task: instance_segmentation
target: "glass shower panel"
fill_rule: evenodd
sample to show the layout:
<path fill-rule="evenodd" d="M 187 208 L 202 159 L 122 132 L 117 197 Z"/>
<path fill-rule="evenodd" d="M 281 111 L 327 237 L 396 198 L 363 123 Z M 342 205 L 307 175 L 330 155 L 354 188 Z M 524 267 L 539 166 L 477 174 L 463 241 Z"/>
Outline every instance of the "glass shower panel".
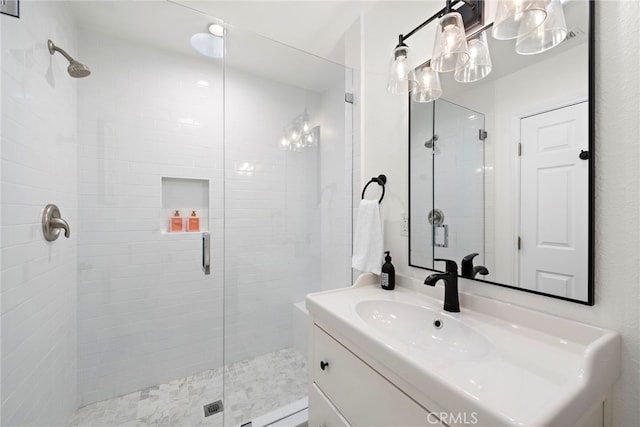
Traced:
<path fill-rule="evenodd" d="M 103 407 L 113 408 L 112 419 L 95 420 L 95 424 L 112 425 L 133 421 L 148 425 L 194 425 L 203 422 L 203 405 L 222 399 L 223 331 L 223 133 L 223 59 L 203 56 L 190 46 L 191 35 L 206 30 L 212 18 L 168 2 L 72 2 L 71 7 L 79 18 L 78 57 L 92 69 L 91 76 L 78 81 L 78 186 L 79 196 L 78 263 L 78 351 L 79 393 L 82 406 L 111 398 Z M 211 275 L 203 274 L 203 232 L 211 235 Z M 222 413 L 207 420 L 222 423 Z M 223 39 L 211 40 L 220 47 Z M 88 409 L 83 416 L 92 417 Z"/>
<path fill-rule="evenodd" d="M 440 226 L 433 225 L 433 234 L 434 258 L 454 259 L 460 266 L 462 258 L 472 253 L 480 253 L 474 260 L 475 264 L 484 264 L 484 244 L 484 139 L 480 138 L 479 130 L 484 129 L 484 114 L 468 109 L 445 100 L 440 99 L 434 102 L 434 133 L 437 137 L 433 145 L 434 197 L 434 208 L 443 212 L 444 220 Z M 444 270 L 442 263 L 436 263 L 435 268 Z"/>
<path fill-rule="evenodd" d="M 259 423 L 273 421 L 273 411 L 304 412 L 308 387 L 306 363 L 308 321 L 304 306 L 304 296 L 311 292 L 349 285 L 351 246 L 351 104 L 345 103 L 345 88 L 350 81 L 351 71 L 344 67 L 233 27 L 227 30 L 227 53 L 225 59 L 225 251 L 225 425 L 238 425 L 261 418 Z"/>
<path fill-rule="evenodd" d="M 424 103 L 410 102 L 410 133 L 409 137 L 410 151 L 409 159 L 410 177 L 410 220 L 411 232 L 409 244 L 410 265 L 433 268 L 433 228 L 430 219 L 433 214 L 433 185 L 434 179 L 433 170 L 435 157 L 439 152 L 437 137 L 434 133 L 434 102 Z"/>

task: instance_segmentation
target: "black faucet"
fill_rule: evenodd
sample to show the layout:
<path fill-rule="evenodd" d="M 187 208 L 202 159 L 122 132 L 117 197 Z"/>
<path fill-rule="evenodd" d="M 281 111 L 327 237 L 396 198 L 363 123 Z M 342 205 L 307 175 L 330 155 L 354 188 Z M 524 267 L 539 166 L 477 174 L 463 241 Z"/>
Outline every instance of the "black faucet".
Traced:
<path fill-rule="evenodd" d="M 473 258 L 479 254 L 477 253 L 473 253 L 466 256 L 462 259 L 461 268 L 461 275 L 466 278 L 473 279 L 477 274 L 484 275 L 488 275 L 489 273 L 488 269 L 484 266 L 480 265 L 476 266 L 473 265 Z"/>
<path fill-rule="evenodd" d="M 442 261 L 446 263 L 446 273 L 438 273 L 432 274 L 425 279 L 424 283 L 425 285 L 434 286 L 440 279 L 444 280 L 445 286 L 444 309 L 445 311 L 454 312 L 460 312 L 457 281 L 458 277 L 458 269 L 455 261 L 446 259 L 434 259 L 434 261 Z"/>

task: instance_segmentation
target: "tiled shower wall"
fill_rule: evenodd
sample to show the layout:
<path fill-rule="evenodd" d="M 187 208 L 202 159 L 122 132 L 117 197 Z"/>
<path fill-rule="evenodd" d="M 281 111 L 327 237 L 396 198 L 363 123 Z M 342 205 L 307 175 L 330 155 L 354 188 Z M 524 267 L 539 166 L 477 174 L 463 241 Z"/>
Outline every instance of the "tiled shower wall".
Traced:
<path fill-rule="evenodd" d="M 312 91 L 257 77 L 242 71 L 231 69 L 225 73 L 226 99 L 226 125 L 225 138 L 226 178 L 225 313 L 225 363 L 234 362 L 292 345 L 292 317 L 293 303 L 304 300 L 306 294 L 327 287 L 346 286 L 348 267 L 346 229 L 347 223 L 345 167 L 351 160 L 345 156 L 344 101 L 344 70 L 335 70 L 334 85 Z M 311 126 L 320 126 L 320 146 L 296 152 L 282 150 L 279 146 L 283 129 L 305 110 L 309 113 Z M 242 167 L 250 164 L 254 172 L 246 173 Z"/>
<path fill-rule="evenodd" d="M 64 5 L 56 2 L 21 2 L 21 19 L 1 15 L 2 25 L 2 275 L 2 342 L 2 425 L 65 425 L 77 402 L 76 278 L 78 229 L 77 213 L 76 124 L 76 90 L 78 82 L 66 73 L 67 62 L 61 55 L 51 56 L 46 48 L 48 38 L 73 53 L 77 50 L 76 35 L 71 17 Z M 41 229 L 41 217 L 44 205 L 55 202 L 72 229 L 69 240 L 62 236 L 53 242 L 45 241 Z"/>
<path fill-rule="evenodd" d="M 222 154 L 222 69 L 220 63 L 140 45 L 82 29 L 79 48 L 82 60 L 91 65 L 93 73 L 79 88 L 79 277 L 79 387 L 82 404 L 86 404 L 222 365 L 222 297 L 223 285 L 222 256 Z M 162 216 L 162 177 L 196 178 L 210 181 L 209 229 L 212 237 L 212 272 L 206 277 L 201 270 L 201 233 L 166 234 L 161 232 L 169 219 Z"/>
<path fill-rule="evenodd" d="M 322 181 L 319 148 L 296 153 L 279 149 L 283 128 L 307 108 L 313 125 L 321 125 L 321 140 L 338 144 L 328 161 L 343 171 L 335 177 L 345 192 L 344 123 L 330 124 L 329 120 L 344 119 L 344 105 L 322 100 L 329 92 L 341 95 L 342 88 L 327 88 L 325 94 L 256 76 L 251 72 L 227 69 L 225 75 L 225 143 L 223 148 L 222 74 L 218 63 L 134 43 L 83 30 L 79 50 L 84 61 L 92 65 L 93 75 L 79 87 L 79 200 L 80 204 L 79 279 L 79 377 L 82 403 L 89 403 L 212 368 L 226 364 L 292 345 L 291 303 L 302 300 L 305 294 L 319 288 L 323 211 L 319 204 L 323 186 L 335 187 L 330 179 Z M 200 234 L 161 234 L 161 176 L 210 179 L 210 228 L 214 250 L 211 277 L 201 273 Z M 324 114 L 323 105 L 340 108 L 339 113 Z M 226 320 L 223 351 L 223 288 Z M 344 230 L 333 227 L 334 239 Z M 343 73 L 335 86 L 344 86 Z M 334 128 L 336 135 L 324 134 Z M 337 200 L 346 198 L 338 192 Z"/>

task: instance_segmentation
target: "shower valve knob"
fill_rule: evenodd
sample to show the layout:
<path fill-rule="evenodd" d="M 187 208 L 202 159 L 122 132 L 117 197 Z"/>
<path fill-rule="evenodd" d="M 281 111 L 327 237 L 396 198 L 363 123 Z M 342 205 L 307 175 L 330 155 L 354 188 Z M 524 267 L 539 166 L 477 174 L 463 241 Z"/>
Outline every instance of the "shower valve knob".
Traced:
<path fill-rule="evenodd" d="M 324 371 L 329 365 L 329 363 L 327 362 L 321 361 L 320 364 L 321 369 Z"/>

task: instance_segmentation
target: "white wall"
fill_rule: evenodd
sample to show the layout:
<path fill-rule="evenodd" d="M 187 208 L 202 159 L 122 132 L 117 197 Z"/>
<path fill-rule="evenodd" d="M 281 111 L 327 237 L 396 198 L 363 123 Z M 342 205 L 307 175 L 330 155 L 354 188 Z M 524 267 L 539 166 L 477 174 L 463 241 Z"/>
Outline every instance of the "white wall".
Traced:
<path fill-rule="evenodd" d="M 46 44 L 49 38 L 73 54 L 77 52 L 75 27 L 66 6 L 56 2 L 21 2 L 21 19 L 2 15 L 2 178 L 2 355 L 2 425 L 65 425 L 77 402 L 76 272 L 77 260 L 76 242 L 78 238 L 76 146 L 76 93 L 78 82 L 67 74 L 67 62 L 59 53 L 51 58 Z M 62 236 L 54 242 L 45 241 L 41 229 L 42 210 L 48 202 L 57 204 L 71 228 L 71 237 L 67 239 Z"/>
<path fill-rule="evenodd" d="M 638 164 L 640 160 L 638 117 L 640 93 L 639 84 L 639 32 L 636 19 L 640 14 L 640 6 L 637 2 L 610 1 L 596 3 L 596 94 L 596 134 L 595 138 L 596 164 L 595 306 L 590 307 L 475 282 L 462 281 L 461 290 L 507 301 L 619 331 L 623 335 L 622 374 L 614 389 L 612 402 L 614 426 L 634 425 L 640 417 L 638 402 L 640 398 L 640 356 L 638 308 L 640 301 L 638 290 L 640 271 L 638 256 L 640 249 L 640 221 L 638 217 L 640 197 Z M 401 236 L 396 226 L 399 213 L 407 210 L 406 153 L 407 148 L 406 99 L 396 99 L 385 93 L 385 76 L 388 56 L 393 48 L 398 33 L 406 32 L 419 22 L 415 5 L 392 6 L 381 3 L 364 16 L 365 82 L 363 176 L 385 171 L 389 177 L 389 202 L 384 206 L 386 247 L 395 252 L 394 262 L 397 272 L 420 279 L 426 277 L 427 271 L 407 267 L 407 239 Z M 422 20 L 436 11 L 419 11 Z"/>
<path fill-rule="evenodd" d="M 362 88 L 362 135 L 360 189 L 372 177 L 382 173 L 387 175 L 386 194 L 380 209 L 384 224 L 385 251 L 390 249 L 396 271 L 408 265 L 407 237 L 401 237 L 401 213 L 408 213 L 408 173 L 407 169 L 408 149 L 408 104 L 407 97 L 389 94 L 386 89 L 389 60 L 400 33 L 406 33 L 441 8 L 443 4 L 435 2 L 382 2 L 376 6 L 372 6 L 362 18 L 363 31 Z M 407 41 L 411 49 L 411 57 L 426 59 L 433 42 L 429 37 L 430 32 L 418 33 Z"/>
<path fill-rule="evenodd" d="M 79 268 L 78 326 L 79 330 L 79 385 L 82 404 L 101 400 L 222 365 L 223 209 L 222 69 L 219 62 L 189 57 L 82 29 L 78 56 L 92 68 L 92 74 L 79 85 L 78 131 L 79 139 Z M 210 217 L 201 219 L 201 228 L 210 230 L 212 243 L 211 276 L 205 276 L 201 268 L 201 233 L 165 234 L 168 218 L 163 206 L 162 177 L 182 177 L 209 180 Z"/>

